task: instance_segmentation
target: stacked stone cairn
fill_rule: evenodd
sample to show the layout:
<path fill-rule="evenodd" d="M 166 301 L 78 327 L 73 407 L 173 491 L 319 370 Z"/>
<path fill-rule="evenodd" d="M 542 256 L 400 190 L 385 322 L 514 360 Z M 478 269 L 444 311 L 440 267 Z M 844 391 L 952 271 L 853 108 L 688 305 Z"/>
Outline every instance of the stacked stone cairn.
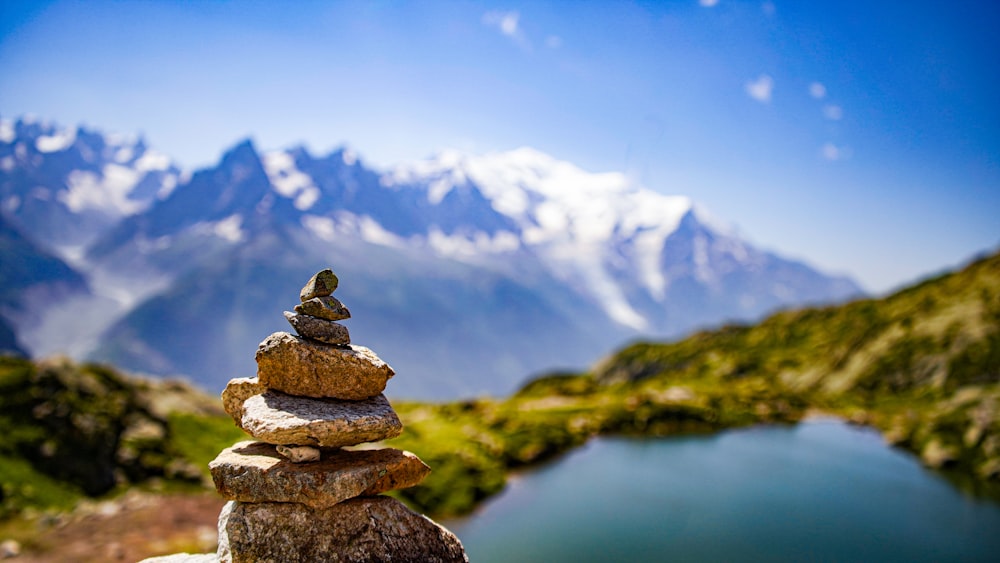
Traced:
<path fill-rule="evenodd" d="M 468 561 L 462 545 L 450 531 L 381 493 L 418 484 L 431 471 L 415 454 L 395 449 L 345 448 L 399 436 L 403 426 L 382 392 L 394 371 L 368 348 L 351 344 L 347 328 L 337 322 L 351 317 L 349 311 L 333 294 L 338 285 L 338 278 L 329 268 L 314 275 L 301 291 L 299 304 L 284 314 L 298 335 L 278 331 L 263 340 L 256 353 L 257 377 L 232 379 L 222 395 L 224 406 L 237 425 L 257 440 L 241 442 L 221 452 L 209 466 L 216 488 L 228 502 L 220 514 L 218 559 L 225 562 L 266 561 L 294 562 L 417 561 L 425 562 Z"/>

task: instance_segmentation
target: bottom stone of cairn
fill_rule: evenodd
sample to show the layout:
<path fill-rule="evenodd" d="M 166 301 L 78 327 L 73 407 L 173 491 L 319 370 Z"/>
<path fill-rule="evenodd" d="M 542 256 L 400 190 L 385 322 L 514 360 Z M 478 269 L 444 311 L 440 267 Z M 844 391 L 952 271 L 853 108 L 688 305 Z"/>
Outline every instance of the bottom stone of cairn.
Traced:
<path fill-rule="evenodd" d="M 340 563 L 385 562 L 440 563 L 469 562 L 464 550 L 456 535 L 428 518 L 412 511 L 395 499 L 384 496 L 355 498 L 324 509 L 314 509 L 298 503 L 245 503 L 232 500 L 225 505 L 219 519 L 219 560 L 236 563 L 253 562 L 336 562 Z"/>

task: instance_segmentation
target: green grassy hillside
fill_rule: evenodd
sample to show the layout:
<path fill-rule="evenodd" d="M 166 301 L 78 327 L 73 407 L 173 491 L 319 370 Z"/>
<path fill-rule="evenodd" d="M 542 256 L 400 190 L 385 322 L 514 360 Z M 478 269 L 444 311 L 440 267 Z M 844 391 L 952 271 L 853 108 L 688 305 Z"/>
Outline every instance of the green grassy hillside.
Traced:
<path fill-rule="evenodd" d="M 557 454 L 603 432 L 654 435 L 704 431 L 762 422 L 793 422 L 812 410 L 820 410 L 880 428 L 889 442 L 914 452 L 930 467 L 951 469 L 975 483 L 1000 481 L 1000 272 L 1000 254 L 977 261 L 961 271 L 932 279 L 883 299 L 859 301 L 840 306 L 779 313 L 754 326 L 728 326 L 669 343 L 638 342 L 606 358 L 589 373 L 555 375 L 531 382 L 512 398 L 441 405 L 398 404 L 407 431 L 392 444 L 415 451 L 435 469 L 423 484 L 400 494 L 409 501 L 431 512 L 460 513 L 502 488 L 507 470 Z"/>
<path fill-rule="evenodd" d="M 926 464 L 936 467 L 953 465 L 987 480 L 1000 475 L 1000 412 L 997 405 L 1000 376 L 1000 255 L 977 261 L 958 273 L 940 276 L 880 300 L 864 300 L 842 306 L 778 314 L 755 326 L 733 327 L 698 334 L 679 342 L 668 344 L 637 343 L 607 359 L 593 371 L 595 380 L 610 387 L 624 382 L 634 387 L 656 388 L 676 383 L 729 387 L 754 381 L 781 393 L 797 396 L 811 405 L 879 426 L 891 441 L 919 453 Z"/>
<path fill-rule="evenodd" d="M 207 464 L 218 451 L 244 435 L 222 411 L 218 401 L 180 382 L 158 381 L 127 377 L 106 366 L 91 364 L 79 365 L 59 359 L 36 363 L 18 358 L 0 356 L 0 518 L 20 513 L 25 509 L 69 509 L 81 498 L 113 494 L 132 485 L 167 487 L 202 485 L 207 478 Z"/>
<path fill-rule="evenodd" d="M 436 516 L 465 513 L 483 499 L 501 490 L 511 470 L 553 457 L 599 434 L 663 435 L 704 432 L 757 423 L 791 423 L 816 410 L 880 428 L 889 442 L 914 452 L 930 467 L 950 469 L 974 483 L 1000 483 L 1000 255 L 979 260 L 961 271 L 932 279 L 883 299 L 859 301 L 841 306 L 779 313 L 754 326 L 728 326 L 669 343 L 638 342 L 606 358 L 588 374 L 555 374 L 534 380 L 508 399 L 486 398 L 442 404 L 393 401 L 406 430 L 387 444 L 414 451 L 432 467 L 432 474 L 418 487 L 394 493 L 420 510 Z M 109 494 L 131 485 L 198 483 L 204 487 L 208 462 L 223 448 L 244 437 L 214 399 L 177 382 L 159 382 L 127 377 L 103 366 L 54 361 L 40 363 L 4 357 L 0 364 L 0 516 L 17 513 L 26 507 L 67 507 L 83 496 Z"/>

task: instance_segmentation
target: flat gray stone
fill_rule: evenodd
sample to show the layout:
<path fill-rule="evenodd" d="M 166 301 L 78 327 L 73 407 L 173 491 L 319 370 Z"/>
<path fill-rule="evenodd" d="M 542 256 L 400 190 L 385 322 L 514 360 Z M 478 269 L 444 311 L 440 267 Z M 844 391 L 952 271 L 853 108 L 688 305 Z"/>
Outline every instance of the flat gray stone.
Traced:
<path fill-rule="evenodd" d="M 257 440 L 278 445 L 300 445 L 324 447 L 340 447 L 388 439 L 398 436 L 402 431 L 402 424 L 386 398 L 382 395 L 359 401 L 348 401 L 333 399 L 320 399 L 288 395 L 277 391 L 269 390 L 264 393 L 250 397 L 242 405 L 242 416 L 238 425 Z"/>
<path fill-rule="evenodd" d="M 335 347 L 299 337 L 286 332 L 278 332 L 272 334 L 260 344 L 256 354 L 258 381 L 265 387 L 290 394 L 310 397 L 358 400 L 379 395 L 385 388 L 387 382 L 394 374 L 393 369 L 369 349 L 362 346 Z"/>
<path fill-rule="evenodd" d="M 339 300 L 332 296 L 324 296 L 322 297 L 315 297 L 299 304 L 294 307 L 295 312 L 334 321 L 343 320 L 351 317 L 349 310 Z"/>
<path fill-rule="evenodd" d="M 468 558 L 458 537 L 432 520 L 414 512 L 397 500 L 383 496 L 350 499 L 325 509 L 314 509 L 298 503 L 248 503 L 229 501 L 222 510 L 219 520 L 219 560 L 226 563 L 267 562 L 302 563 L 306 562 L 369 563 L 468 563 Z"/>
<path fill-rule="evenodd" d="M 304 302 L 316 297 L 322 297 L 331 295 L 337 288 L 339 284 L 338 278 L 331 269 L 325 269 L 312 276 L 300 292 L 300 301 Z"/>
<path fill-rule="evenodd" d="M 290 324 L 300 336 L 335 345 L 350 345 L 350 338 L 348 328 L 333 321 L 286 311 L 283 314 Z"/>
<path fill-rule="evenodd" d="M 391 448 L 352 451 L 342 450 L 324 451 L 320 461 L 299 464 L 290 462 L 276 452 L 275 446 L 260 442 L 242 442 L 224 450 L 209 465 L 215 486 L 223 498 L 248 502 L 290 502 L 303 504 L 316 508 L 326 508 L 351 498 L 375 495 L 386 491 L 410 487 L 419 483 L 431 470 L 413 453 Z"/>

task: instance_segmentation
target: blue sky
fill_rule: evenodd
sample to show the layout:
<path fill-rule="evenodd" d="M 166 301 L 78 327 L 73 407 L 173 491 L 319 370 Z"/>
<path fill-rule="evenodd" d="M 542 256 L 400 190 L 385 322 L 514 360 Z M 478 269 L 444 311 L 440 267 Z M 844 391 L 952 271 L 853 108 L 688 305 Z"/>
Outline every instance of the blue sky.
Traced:
<path fill-rule="evenodd" d="M 0 2 L 0 114 L 9 118 L 28 113 L 64 124 L 89 124 L 107 131 L 143 134 L 149 143 L 190 168 L 211 164 L 235 141 L 250 135 L 264 149 L 303 143 L 318 154 L 348 143 L 369 163 L 380 165 L 425 157 L 445 147 L 481 152 L 531 146 L 591 171 L 623 171 L 653 190 L 690 196 L 759 245 L 830 271 L 851 274 L 871 291 L 882 292 L 1000 245 L 1000 2 L 845 1 L 503 2 L 17 2 Z"/>

